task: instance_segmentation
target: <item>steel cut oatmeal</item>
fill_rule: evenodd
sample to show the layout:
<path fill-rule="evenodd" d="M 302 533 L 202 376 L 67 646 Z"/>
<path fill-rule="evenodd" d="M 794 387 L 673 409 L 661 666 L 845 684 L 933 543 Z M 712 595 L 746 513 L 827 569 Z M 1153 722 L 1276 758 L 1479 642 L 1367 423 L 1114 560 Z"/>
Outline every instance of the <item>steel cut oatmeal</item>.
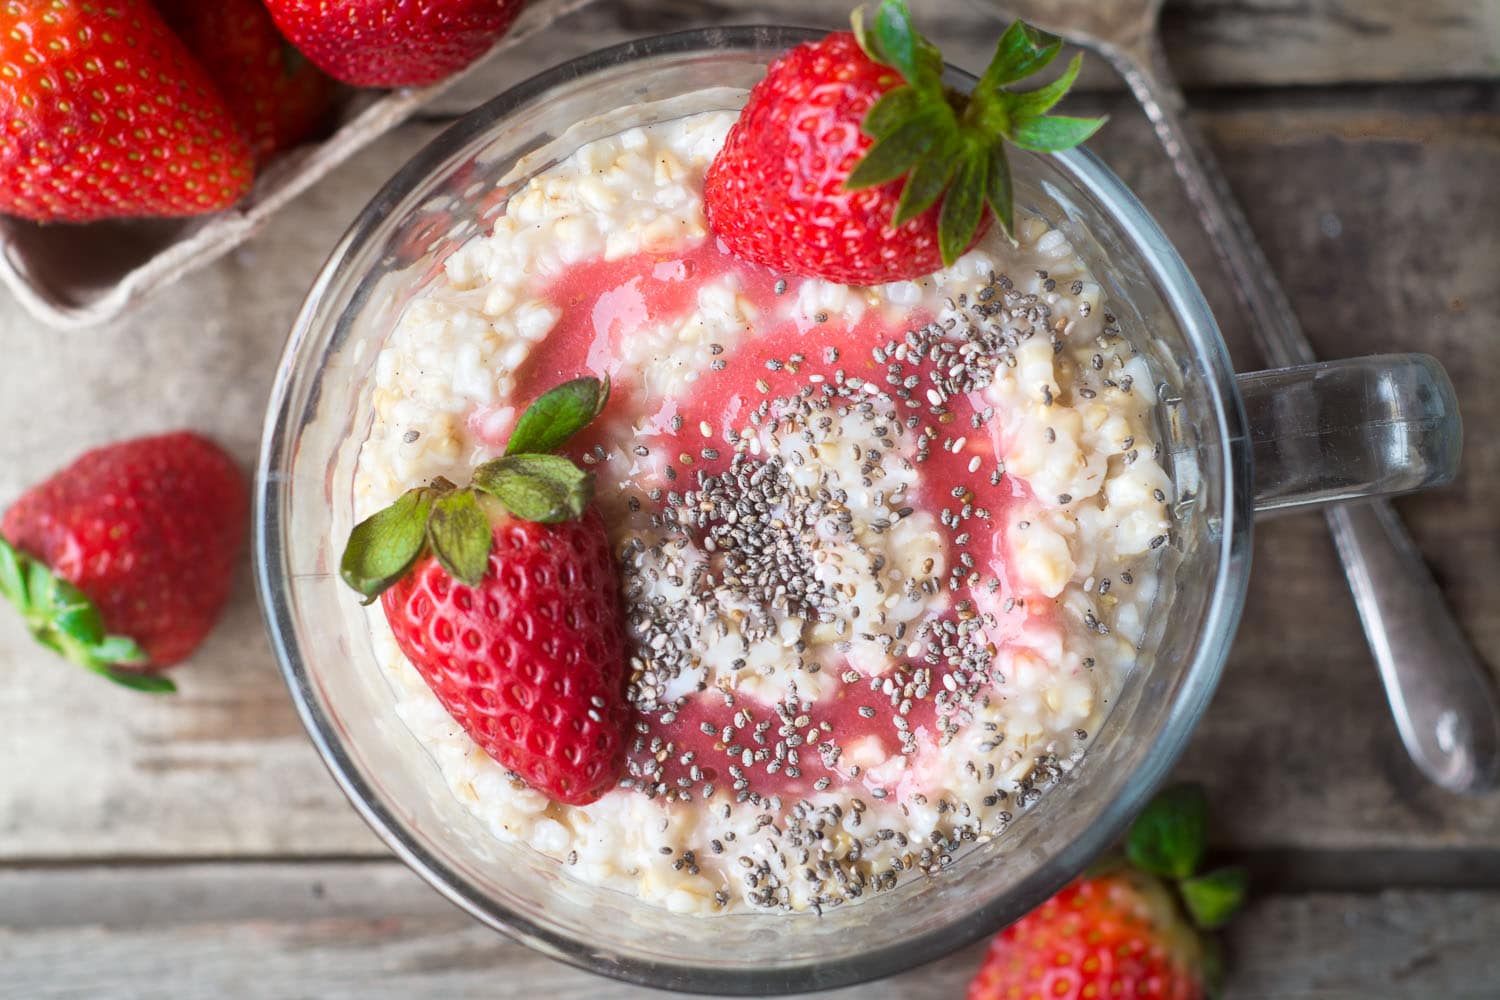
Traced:
<path fill-rule="evenodd" d="M 421 480 L 454 479 L 499 453 L 521 410 L 545 389 L 579 374 L 609 375 L 614 391 L 607 408 L 568 450 L 592 472 L 619 568 L 631 647 L 627 771 L 617 787 L 589 806 L 565 806 L 531 789 L 472 743 L 400 652 L 383 617 L 369 616 L 374 642 L 409 727 L 431 752 L 450 788 L 499 839 L 524 843 L 566 865 L 571 877 L 629 892 L 677 912 L 712 912 L 737 907 L 826 910 L 948 866 L 969 842 L 992 839 L 1077 761 L 1132 666 L 1158 584 L 1155 550 L 1168 534 L 1168 481 L 1153 446 L 1154 379 L 1111 314 L 1101 288 L 1063 233 L 1018 210 L 1014 247 L 996 227 L 953 265 L 924 279 L 864 288 L 782 276 L 729 255 L 705 226 L 702 179 L 735 116 L 708 112 L 591 142 L 514 193 L 493 231 L 448 256 L 444 274 L 411 303 L 375 362 L 374 417 L 356 469 L 355 516 L 366 517 Z"/>

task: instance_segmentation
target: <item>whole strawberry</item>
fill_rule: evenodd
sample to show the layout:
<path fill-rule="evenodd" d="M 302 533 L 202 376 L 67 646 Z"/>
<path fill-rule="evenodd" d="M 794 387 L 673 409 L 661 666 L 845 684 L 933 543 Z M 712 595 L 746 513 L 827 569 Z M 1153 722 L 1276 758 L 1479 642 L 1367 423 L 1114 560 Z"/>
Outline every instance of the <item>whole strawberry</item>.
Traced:
<path fill-rule="evenodd" d="M 248 135 L 258 164 L 298 144 L 326 120 L 333 105 L 337 84 L 308 60 L 280 34 L 261 0 L 152 0 L 169 25 L 213 78 L 235 119 Z"/>
<path fill-rule="evenodd" d="M 0 140 L 0 212 L 40 221 L 82 222 L 114 217 L 192 215 L 224 209 L 246 193 L 254 177 L 249 145 L 211 80 L 145 0 L 6 0 L 0 12 Z"/>
<path fill-rule="evenodd" d="M 583 377 L 543 395 L 520 419 L 504 456 L 479 466 L 468 488 L 458 489 L 444 479 L 412 490 L 353 529 L 341 563 L 343 580 L 370 600 L 378 599 L 400 648 L 449 713 L 485 752 L 550 798 L 576 806 L 593 802 L 617 783 L 624 762 L 626 641 L 616 572 L 603 520 L 591 503 L 592 479 L 566 458 L 551 453 L 596 416 L 608 399 L 608 383 Z"/>
<path fill-rule="evenodd" d="M 172 682 L 152 673 L 185 659 L 213 627 L 227 599 L 234 566 L 245 536 L 248 503 L 245 481 L 232 459 L 214 443 L 194 433 L 178 432 L 119 443 L 91 451 L 20 497 L 0 521 L 0 593 L 19 608 L 38 640 L 78 662 L 126 685 L 152 691 L 173 690 Z"/>
<path fill-rule="evenodd" d="M 1222 926 L 1242 903 L 1247 883 L 1242 869 L 1226 868 L 1196 876 L 1206 843 L 1206 809 L 1200 788 L 1180 785 L 1161 794 L 1134 824 L 1127 843 L 1127 860 L 1108 863 L 1095 873 L 1079 879 L 995 937 L 982 966 L 968 988 L 967 1000 L 1007 1000 L 1014 997 L 1041 997 L 1074 1000 L 1093 998 L 1199 1000 L 1215 987 L 1219 969 L 1213 943 L 1198 933 Z"/>
<path fill-rule="evenodd" d="M 1077 56 L 1058 80 L 1033 92 L 1015 93 L 1006 87 L 1048 66 L 1061 49 L 1061 40 L 1016 21 L 1003 35 L 993 62 L 968 98 L 944 89 L 940 53 L 915 31 L 903 0 L 883 0 L 868 28 L 856 10 L 853 33 L 841 32 L 800 46 L 778 59 L 756 86 L 708 172 L 703 195 L 711 229 L 739 257 L 781 271 L 861 286 L 917 278 L 949 265 L 981 235 L 992 214 L 1009 233 L 1013 214 L 1012 182 L 1004 141 L 1040 153 L 1077 146 L 1104 122 L 1046 115 L 1071 87 L 1081 64 Z"/>
<path fill-rule="evenodd" d="M 278 28 L 310 59 L 334 78 L 357 86 L 386 87 L 427 85 L 454 74 L 482 56 L 508 30 L 525 0 L 404 0 L 266 0 Z"/>

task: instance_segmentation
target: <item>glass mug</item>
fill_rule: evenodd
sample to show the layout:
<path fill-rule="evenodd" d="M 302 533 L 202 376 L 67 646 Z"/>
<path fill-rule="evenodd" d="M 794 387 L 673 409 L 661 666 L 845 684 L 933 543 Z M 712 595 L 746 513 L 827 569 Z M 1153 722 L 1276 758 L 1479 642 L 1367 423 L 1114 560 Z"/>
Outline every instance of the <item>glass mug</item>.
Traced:
<path fill-rule="evenodd" d="M 709 917 L 675 915 L 619 892 L 572 882 L 557 863 L 525 847 L 497 842 L 448 790 L 431 758 L 395 714 L 393 695 L 373 658 L 364 612 L 335 572 L 352 520 L 352 472 L 371 419 L 372 362 L 407 301 L 440 271 L 445 253 L 491 226 L 508 192 L 594 138 L 695 112 L 738 108 L 771 59 L 813 34 L 789 28 L 738 28 L 683 32 L 606 49 L 542 74 L 467 115 L 408 163 L 376 196 L 337 245 L 310 292 L 288 344 L 270 403 L 257 482 L 255 544 L 260 595 L 286 681 L 311 737 L 354 806 L 398 855 L 442 893 L 481 920 L 544 953 L 597 972 L 656 987 L 741 994 L 821 989 L 882 977 L 941 956 L 1022 915 L 1064 884 L 1118 835 L 1177 758 L 1216 684 L 1240 616 L 1250 565 L 1252 516 L 1256 511 L 1409 491 L 1448 481 L 1457 465 L 1461 429 L 1451 386 L 1437 363 L 1420 355 L 1371 358 L 1235 377 L 1208 305 L 1169 241 L 1122 183 L 1085 149 L 1045 158 L 1015 153 L 1017 202 L 1067 232 L 1156 369 L 1162 461 L 1175 486 L 1174 533 L 1163 554 L 1171 614 L 1155 613 L 1137 664 L 1082 762 L 995 840 L 972 849 L 947 871 L 818 915 L 752 912 Z M 948 84 L 966 91 L 974 78 L 950 69 Z"/>

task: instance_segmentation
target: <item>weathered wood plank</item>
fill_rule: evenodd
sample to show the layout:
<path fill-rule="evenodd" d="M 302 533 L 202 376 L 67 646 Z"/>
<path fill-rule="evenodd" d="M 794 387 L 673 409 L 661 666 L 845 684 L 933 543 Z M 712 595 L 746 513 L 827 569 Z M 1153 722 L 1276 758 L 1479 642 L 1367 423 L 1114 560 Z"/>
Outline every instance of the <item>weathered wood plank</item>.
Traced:
<path fill-rule="evenodd" d="M 1163 37 L 1177 72 L 1188 86 L 1208 87 L 1444 80 L 1490 78 L 1500 74 L 1500 4 L 1492 0 L 1437 0 L 1415 3 L 1405 0 L 1316 0 L 1294 4 L 1281 0 L 1168 0 L 1162 20 Z"/>
<path fill-rule="evenodd" d="M 1492 86 L 1327 97 L 1305 94 L 1213 101 L 1204 119 L 1224 149 L 1233 180 L 1320 349 L 1328 356 L 1419 348 L 1441 356 L 1454 376 L 1471 431 L 1463 479 L 1451 489 L 1402 503 L 1419 541 L 1481 650 L 1500 648 L 1500 544 L 1492 515 L 1500 499 L 1500 447 L 1483 429 L 1500 424 L 1499 290 L 1493 284 L 1500 253 L 1500 93 Z M 346 806 L 303 737 L 265 645 L 246 572 L 226 622 L 181 676 L 185 696 L 159 702 L 119 693 L 33 649 L 12 617 L 0 615 L 0 757 L 16 763 L 0 769 L 0 859 L 379 853 L 381 849 Z M 1321 521 L 1302 517 L 1263 526 L 1247 618 L 1221 690 L 1184 768 L 1209 782 L 1222 818 L 1223 843 L 1248 849 L 1500 847 L 1500 799 L 1456 800 L 1427 788 L 1402 755 Z M 0 300 L 0 420 L 0 505 L 71 454 L 118 436 L 189 424 L 217 435 L 249 466 L 280 343 L 314 269 L 369 193 L 436 129 L 411 125 L 369 150 L 246 247 L 110 329 L 69 334 L 38 331 L 10 300 Z M 1194 266 L 1243 367 L 1257 364 L 1228 289 L 1141 116 L 1120 98 L 1094 100 L 1116 116 L 1094 147 L 1140 192 Z"/>
<path fill-rule="evenodd" d="M 1500 95 L 1487 89 L 1440 115 L 1404 115 L 1341 100 L 1318 107 L 1267 109 L 1209 116 L 1211 133 L 1224 148 L 1226 168 L 1320 355 L 1330 357 L 1416 349 L 1438 356 L 1454 380 L 1469 432 L 1459 480 L 1451 487 L 1396 503 L 1481 656 L 1500 671 L 1500 539 L 1495 512 L 1500 501 L 1500 402 L 1493 389 L 1500 377 L 1500 290 L 1492 279 L 1500 262 L 1500 193 L 1491 181 L 1500 157 Z M 1434 789 L 1415 772 L 1399 743 L 1320 517 L 1273 521 L 1260 530 L 1246 619 L 1221 689 L 1189 754 L 1186 770 L 1201 777 L 1216 774 L 1214 795 L 1230 840 L 1245 844 L 1331 847 L 1488 843 L 1500 827 L 1500 798 L 1459 799 Z"/>
<path fill-rule="evenodd" d="M 472 921 L 395 863 L 191 866 L 0 871 L 0 997 L 4 1000 L 193 1000 L 208 996 L 369 1000 L 448 996 L 574 1000 L 638 1000 L 669 995 L 597 978 L 528 951 Z M 1500 979 L 1500 954 L 1492 945 L 1500 926 L 1500 892 L 1399 892 L 1258 897 L 1228 935 L 1229 1000 L 1277 998 L 1489 998 Z M 812 995 L 827 1000 L 945 1000 L 959 996 L 983 955 L 981 944 L 920 969 L 874 984 Z"/>
<path fill-rule="evenodd" d="M 349 809 L 306 739 L 270 655 L 245 560 L 226 618 L 179 678 L 184 692 L 176 698 L 144 698 L 106 684 L 41 652 L 24 634 L 16 615 L 0 612 L 0 794 L 0 857 L 184 853 L 379 852 L 380 846 Z M 38 328 L 8 296 L 0 304 L 0 410 L 9 432 L 0 437 L 0 505 L 74 455 L 113 438 L 183 427 L 200 429 L 224 443 L 249 473 L 258 445 L 261 422 L 279 351 L 310 278 L 357 210 L 389 173 L 437 130 L 413 126 L 385 139 L 331 184 L 321 185 L 273 223 L 262 237 L 156 299 L 132 319 L 104 329 L 65 334 Z"/>
<path fill-rule="evenodd" d="M 1162 34 L 1172 65 L 1185 86 L 1195 88 L 1243 87 L 1500 78 L 1500 0 L 1327 0 L 1289 5 L 1282 0 L 1170 0 L 1163 14 Z M 645 35 L 717 24 L 785 24 L 827 28 L 847 27 L 850 0 L 604 0 L 566 20 L 542 43 L 496 61 L 440 99 L 436 111 L 468 109 L 533 72 L 527 64 L 553 65 L 605 45 Z M 923 27 L 953 63 L 978 72 L 993 51 L 1004 0 L 923 0 L 912 4 Z M 1119 89 L 1121 82 L 1099 59 L 1090 59 L 1079 85 L 1083 89 Z"/>

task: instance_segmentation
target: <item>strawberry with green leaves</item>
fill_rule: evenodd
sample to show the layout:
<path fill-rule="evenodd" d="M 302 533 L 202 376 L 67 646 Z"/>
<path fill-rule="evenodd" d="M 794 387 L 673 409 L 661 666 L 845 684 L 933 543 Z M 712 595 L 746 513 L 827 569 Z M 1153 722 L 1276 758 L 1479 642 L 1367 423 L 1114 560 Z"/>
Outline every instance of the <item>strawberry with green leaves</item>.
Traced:
<path fill-rule="evenodd" d="M 545 393 L 521 416 L 502 456 L 479 466 L 463 489 L 442 478 L 412 490 L 353 528 L 341 561 L 342 579 L 370 602 L 378 600 L 400 648 L 452 717 L 482 749 L 532 787 L 558 801 L 579 806 L 594 801 L 615 785 L 624 766 L 626 639 L 617 573 L 602 517 L 592 503 L 592 476 L 555 451 L 597 416 L 608 400 L 609 382 L 581 377 Z"/>
<path fill-rule="evenodd" d="M 71 660 L 127 687 L 150 692 L 171 692 L 176 686 L 159 672 L 189 656 L 215 624 L 227 600 L 247 525 L 248 499 L 245 481 L 233 459 L 213 442 L 192 432 L 179 432 L 118 442 L 89 452 L 21 496 L 0 519 L 0 595 L 18 609 L 35 639 Z"/>
<path fill-rule="evenodd" d="M 1008 234 L 1013 224 L 1012 176 L 1004 144 L 1047 154 L 1079 145 L 1103 124 L 1103 120 L 1048 115 L 1076 80 L 1081 58 L 1076 56 L 1056 81 L 1026 93 L 1009 89 L 1049 65 L 1061 50 L 1061 40 L 1017 21 L 1003 34 L 993 61 L 968 97 L 944 88 L 939 51 L 915 31 L 903 0 L 883 0 L 869 22 L 856 10 L 853 30 L 801 45 L 775 61 L 755 88 L 705 178 L 705 209 L 712 230 L 736 256 L 780 271 L 862 286 L 918 278 L 953 263 L 982 233 L 993 217 Z"/>
<path fill-rule="evenodd" d="M 995 936 L 980 970 L 969 986 L 966 1000 L 1005 1000 L 1036 997 L 1064 1000 L 1159 998 L 1163 1000 L 1198 1000 L 1214 990 L 1220 971 L 1215 943 L 1202 933 L 1222 927 L 1243 904 L 1248 881 L 1242 868 L 1228 867 L 1200 873 L 1206 847 L 1207 809 L 1201 788 L 1179 785 L 1160 794 L 1138 818 L 1128 835 L 1124 859 L 1110 859 Z"/>

